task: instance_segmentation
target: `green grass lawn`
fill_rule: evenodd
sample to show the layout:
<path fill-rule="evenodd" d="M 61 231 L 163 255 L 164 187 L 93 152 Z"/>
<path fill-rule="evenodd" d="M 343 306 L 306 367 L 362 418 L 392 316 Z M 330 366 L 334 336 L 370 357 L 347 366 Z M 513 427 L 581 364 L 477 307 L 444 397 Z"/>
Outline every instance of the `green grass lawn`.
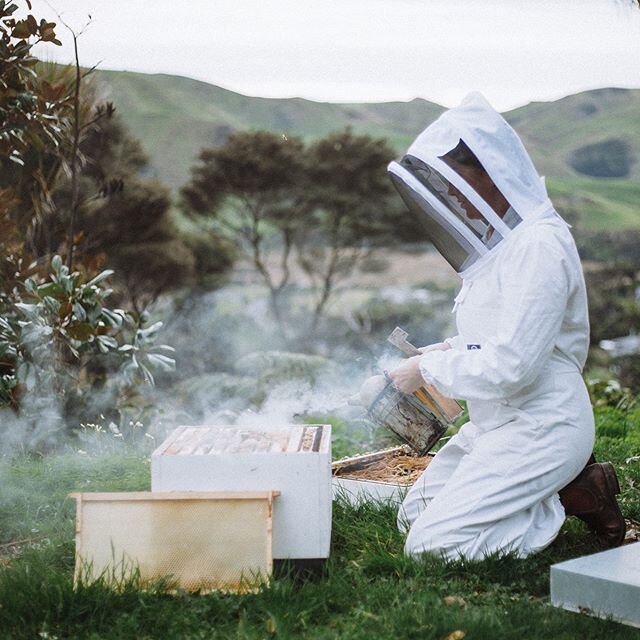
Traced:
<path fill-rule="evenodd" d="M 480 563 L 446 562 L 432 556 L 416 562 L 403 556 L 403 537 L 396 531 L 394 506 L 365 504 L 357 508 L 335 503 L 331 555 L 323 574 L 303 581 L 284 571 L 259 593 L 249 595 L 191 594 L 168 595 L 160 588 L 145 592 L 138 590 L 134 579 L 117 593 L 98 583 L 73 589 L 74 540 L 74 502 L 66 496 L 69 491 L 149 490 L 149 459 L 146 453 L 86 455 L 71 453 L 41 459 L 17 458 L 0 463 L 0 552 L 0 639 L 137 638 L 334 638 L 397 639 L 404 638 L 518 638 L 640 638 L 640 630 L 555 609 L 549 605 L 549 564 L 598 550 L 581 523 L 570 518 L 555 543 L 546 552 L 522 561 L 509 556 L 489 558 Z M 623 489 L 621 500 L 626 515 L 640 520 L 640 461 L 624 461 L 640 452 L 636 415 L 610 409 L 600 419 L 596 456 L 615 462 Z M 8 543 L 22 540 L 31 541 L 11 547 Z"/>

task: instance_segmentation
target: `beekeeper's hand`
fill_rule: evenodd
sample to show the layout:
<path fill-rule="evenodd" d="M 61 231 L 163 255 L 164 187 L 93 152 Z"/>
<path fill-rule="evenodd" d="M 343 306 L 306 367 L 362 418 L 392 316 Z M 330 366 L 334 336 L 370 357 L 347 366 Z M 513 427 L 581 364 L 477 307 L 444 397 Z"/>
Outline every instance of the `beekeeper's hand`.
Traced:
<path fill-rule="evenodd" d="M 389 372 L 389 375 L 397 388 L 404 393 L 412 393 L 425 384 L 420 371 L 419 363 L 422 355 L 417 355 L 404 360 L 399 366 Z"/>
<path fill-rule="evenodd" d="M 445 351 L 451 348 L 447 342 L 441 342 L 430 345 L 418 348 L 418 350 L 422 354 L 426 353 L 430 351 Z"/>

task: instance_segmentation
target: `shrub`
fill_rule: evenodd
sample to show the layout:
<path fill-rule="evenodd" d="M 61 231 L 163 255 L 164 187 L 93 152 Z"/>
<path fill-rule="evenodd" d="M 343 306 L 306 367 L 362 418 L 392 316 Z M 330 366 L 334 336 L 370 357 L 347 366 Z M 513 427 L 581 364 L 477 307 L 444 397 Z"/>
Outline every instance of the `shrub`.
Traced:
<path fill-rule="evenodd" d="M 611 138 L 576 149 L 572 154 L 569 160 L 570 165 L 578 172 L 589 176 L 598 177 L 621 178 L 628 177 L 633 163 L 633 158 L 630 145 L 625 140 Z"/>
<path fill-rule="evenodd" d="M 0 297 L 0 405 L 9 408 L 26 423 L 27 431 L 35 431 L 46 407 L 53 410 L 55 425 L 49 425 L 48 432 L 56 435 L 80 422 L 94 421 L 104 412 L 112 412 L 119 423 L 123 420 L 121 408 L 130 403 L 137 387 L 144 383 L 153 385 L 153 369 L 172 370 L 175 365 L 171 348 L 165 345 L 154 346 L 155 338 L 161 323 L 145 327 L 145 317 L 108 307 L 106 301 L 111 291 L 104 285 L 113 272 L 105 271 L 90 279 L 79 272 L 70 272 L 59 256 L 54 256 L 48 277 L 29 276 L 8 291 L 6 287 L 0 288 L 4 292 Z"/>

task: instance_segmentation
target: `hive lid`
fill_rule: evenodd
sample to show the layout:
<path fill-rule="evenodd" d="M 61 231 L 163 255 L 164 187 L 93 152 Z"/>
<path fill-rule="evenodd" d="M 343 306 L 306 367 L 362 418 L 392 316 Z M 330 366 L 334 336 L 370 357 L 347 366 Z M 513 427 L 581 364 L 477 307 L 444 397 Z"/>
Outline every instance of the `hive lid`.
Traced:
<path fill-rule="evenodd" d="M 204 455 L 278 453 L 310 453 L 328 450 L 328 438 L 324 437 L 325 433 L 324 425 L 286 425 L 282 427 L 266 429 L 231 426 L 195 427 L 191 426 L 182 426 L 173 431 L 161 445 L 154 451 L 153 455 Z"/>

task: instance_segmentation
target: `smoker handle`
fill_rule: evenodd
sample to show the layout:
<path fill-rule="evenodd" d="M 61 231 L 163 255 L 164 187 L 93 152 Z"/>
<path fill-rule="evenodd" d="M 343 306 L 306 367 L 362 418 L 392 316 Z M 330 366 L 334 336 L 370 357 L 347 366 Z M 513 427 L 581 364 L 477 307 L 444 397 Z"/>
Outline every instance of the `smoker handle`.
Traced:
<path fill-rule="evenodd" d="M 404 346 L 394 345 L 403 352 L 406 356 L 412 357 L 417 355 L 421 355 L 421 352 L 415 346 L 408 342 Z"/>
<path fill-rule="evenodd" d="M 406 355 L 410 357 L 418 355 L 422 353 L 412 344 L 407 340 L 408 333 L 397 326 L 392 333 L 388 337 L 386 340 Z"/>
<path fill-rule="evenodd" d="M 402 343 L 393 342 L 389 341 L 394 346 L 406 355 L 410 357 L 418 355 L 421 355 L 421 352 L 412 344 L 405 339 Z"/>

